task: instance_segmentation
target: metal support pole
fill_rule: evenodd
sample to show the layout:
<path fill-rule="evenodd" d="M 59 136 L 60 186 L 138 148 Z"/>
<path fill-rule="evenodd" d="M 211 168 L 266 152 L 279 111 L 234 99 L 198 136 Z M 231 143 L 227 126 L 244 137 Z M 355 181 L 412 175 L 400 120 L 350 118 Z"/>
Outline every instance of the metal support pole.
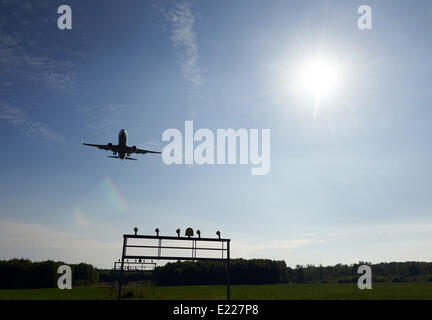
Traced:
<path fill-rule="evenodd" d="M 121 267 L 118 281 L 119 283 L 118 291 L 118 295 L 117 299 L 120 300 L 121 295 L 122 281 L 124 266 L 124 258 L 126 254 L 127 240 L 127 239 L 128 238 L 124 237 L 122 253 L 121 263 Z"/>
<path fill-rule="evenodd" d="M 230 242 L 228 239 L 227 244 L 227 271 L 226 269 L 227 275 L 227 300 L 230 300 Z"/>

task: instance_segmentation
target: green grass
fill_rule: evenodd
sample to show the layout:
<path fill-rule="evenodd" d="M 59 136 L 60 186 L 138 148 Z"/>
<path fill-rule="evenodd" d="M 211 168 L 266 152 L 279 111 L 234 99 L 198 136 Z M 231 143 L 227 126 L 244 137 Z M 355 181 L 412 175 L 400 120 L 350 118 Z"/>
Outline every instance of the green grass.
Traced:
<path fill-rule="evenodd" d="M 108 286 L 93 286 L 91 287 L 76 287 L 71 290 L 61 290 L 56 288 L 40 289 L 4 289 L 0 290 L 0 300 L 93 300 L 108 299 L 110 298 Z"/>
<path fill-rule="evenodd" d="M 373 290 L 359 290 L 355 284 L 289 284 L 267 285 L 235 285 L 231 287 L 231 298 L 241 300 L 259 299 L 268 300 L 301 300 L 316 299 L 320 300 L 363 299 L 432 299 L 432 283 L 379 283 L 373 284 Z M 200 299 L 205 300 L 226 299 L 226 286 L 189 286 L 167 287 L 155 287 L 154 294 L 151 286 L 134 285 L 124 286 L 122 292 L 125 299 L 151 299 L 162 300 L 166 299 L 173 300 L 179 299 L 192 300 Z M 93 286 L 91 287 L 76 287 L 71 290 L 45 289 L 5 290 L 0 290 L 0 300 L 11 299 L 37 299 L 44 300 L 48 299 L 61 300 L 75 299 L 89 300 L 110 299 L 109 286 Z M 112 298 L 116 298 L 116 290 L 114 290 Z"/>

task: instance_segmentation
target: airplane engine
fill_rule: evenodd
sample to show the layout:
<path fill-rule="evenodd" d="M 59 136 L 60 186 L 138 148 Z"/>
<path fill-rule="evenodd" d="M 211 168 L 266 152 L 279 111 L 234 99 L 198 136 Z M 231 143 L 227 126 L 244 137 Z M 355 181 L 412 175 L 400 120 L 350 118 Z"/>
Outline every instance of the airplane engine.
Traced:
<path fill-rule="evenodd" d="M 132 151 L 135 152 L 136 152 L 137 148 L 135 145 L 133 146 L 132 147 Z"/>
<path fill-rule="evenodd" d="M 108 143 L 107 145 L 108 147 L 112 147 L 112 143 Z"/>

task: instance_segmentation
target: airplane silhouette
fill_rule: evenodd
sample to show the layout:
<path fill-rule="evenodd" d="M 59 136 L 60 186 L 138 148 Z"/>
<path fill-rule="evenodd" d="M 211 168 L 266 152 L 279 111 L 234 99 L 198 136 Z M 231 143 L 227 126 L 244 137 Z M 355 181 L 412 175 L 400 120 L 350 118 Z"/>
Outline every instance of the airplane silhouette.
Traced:
<path fill-rule="evenodd" d="M 127 160 L 139 160 L 137 159 L 129 157 L 132 153 L 141 154 L 151 153 L 156 154 L 160 154 L 161 152 L 139 149 L 135 146 L 127 146 L 127 130 L 123 129 L 119 131 L 118 140 L 118 144 L 114 145 L 110 143 L 102 145 L 96 144 L 89 144 L 82 142 L 83 145 L 88 146 L 96 147 L 100 149 L 113 152 L 113 155 L 107 157 L 113 158 L 117 158 L 122 160 L 126 159 Z"/>

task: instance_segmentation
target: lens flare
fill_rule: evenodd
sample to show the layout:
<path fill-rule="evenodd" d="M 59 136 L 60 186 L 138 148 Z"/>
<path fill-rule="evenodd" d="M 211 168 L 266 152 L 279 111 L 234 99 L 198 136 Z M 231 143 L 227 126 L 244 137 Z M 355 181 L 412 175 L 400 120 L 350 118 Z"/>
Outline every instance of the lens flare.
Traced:
<path fill-rule="evenodd" d="M 73 212 L 74 217 L 76 224 L 80 226 L 81 227 L 87 227 L 89 224 L 85 216 L 79 208 L 75 208 Z"/>
<path fill-rule="evenodd" d="M 105 177 L 102 182 L 102 184 L 109 202 L 117 212 L 124 213 L 128 210 L 127 205 L 124 199 L 118 189 L 115 185 L 110 177 Z"/>

